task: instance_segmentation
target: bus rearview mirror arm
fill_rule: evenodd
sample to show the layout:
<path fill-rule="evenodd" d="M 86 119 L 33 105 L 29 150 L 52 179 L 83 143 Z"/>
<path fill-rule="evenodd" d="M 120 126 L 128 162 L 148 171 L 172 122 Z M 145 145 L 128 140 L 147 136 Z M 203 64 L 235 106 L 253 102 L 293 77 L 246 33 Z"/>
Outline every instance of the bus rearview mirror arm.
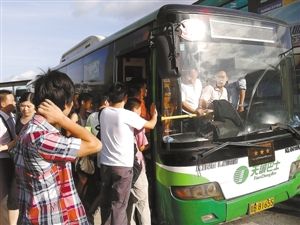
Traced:
<path fill-rule="evenodd" d="M 178 66 L 176 62 L 176 56 L 177 56 L 175 44 L 175 33 L 177 32 L 179 24 L 167 24 L 161 28 L 157 28 L 157 30 L 161 30 L 155 34 L 151 33 L 151 38 L 152 46 L 155 46 L 156 50 L 157 60 L 157 69 L 158 75 L 162 78 L 178 77 L 180 76 Z"/>

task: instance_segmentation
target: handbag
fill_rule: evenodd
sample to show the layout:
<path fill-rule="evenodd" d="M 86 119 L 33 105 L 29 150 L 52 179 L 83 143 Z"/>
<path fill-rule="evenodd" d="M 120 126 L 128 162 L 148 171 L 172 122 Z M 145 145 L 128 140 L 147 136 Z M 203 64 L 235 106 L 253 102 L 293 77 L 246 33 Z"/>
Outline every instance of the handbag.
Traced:
<path fill-rule="evenodd" d="M 79 158 L 76 164 L 76 168 L 90 175 L 94 174 L 95 170 L 95 168 L 94 161 L 89 158 L 89 156 L 87 156 Z"/>

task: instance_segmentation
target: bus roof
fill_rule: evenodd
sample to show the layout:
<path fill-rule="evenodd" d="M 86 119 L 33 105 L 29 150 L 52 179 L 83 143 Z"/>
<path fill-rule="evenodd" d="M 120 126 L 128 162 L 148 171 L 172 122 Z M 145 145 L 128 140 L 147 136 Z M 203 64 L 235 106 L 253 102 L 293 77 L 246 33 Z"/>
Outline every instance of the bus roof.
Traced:
<path fill-rule="evenodd" d="M 67 58 L 69 60 L 66 60 L 62 61 L 63 58 L 66 58 L 66 54 L 73 51 L 74 53 L 77 46 L 80 46 L 80 44 L 85 42 L 88 38 L 85 39 L 65 53 L 63 55 L 61 59 L 61 64 L 60 64 L 52 69 L 57 69 L 74 61 L 97 49 L 110 43 L 115 40 L 116 40 L 125 35 L 137 29 L 138 28 L 147 24 L 154 20 L 157 16 L 158 10 L 144 17 L 132 24 L 126 27 L 104 39 L 99 42 L 94 44 L 93 46 L 89 46 L 84 49 L 83 48 L 81 52 L 75 51 L 79 53 L 77 55 L 73 55 Z"/>
<path fill-rule="evenodd" d="M 97 35 L 93 35 L 95 36 L 90 36 L 86 38 L 82 41 L 73 47 L 65 53 L 62 56 L 60 62 L 61 63 L 68 60 L 70 58 L 71 58 L 76 55 L 80 52 L 81 52 L 85 49 L 92 46 L 96 45 L 100 42 L 106 38 L 103 36 Z"/>
<path fill-rule="evenodd" d="M 94 51 L 99 48 L 109 44 L 114 41 L 131 32 L 154 21 L 158 18 L 168 13 L 174 12 L 185 13 L 198 13 L 200 12 L 204 14 L 224 15 L 225 11 L 227 15 L 239 17 L 245 17 L 246 14 L 250 18 L 260 20 L 279 23 L 286 26 L 288 25 L 283 21 L 254 13 L 241 11 L 233 9 L 196 5 L 170 4 L 164 6 L 142 18 L 138 20 L 130 25 L 111 35 L 104 39 L 99 39 L 92 44 L 88 44 L 89 41 L 97 39 L 98 36 L 91 36 L 85 39 L 62 55 L 61 59 L 60 64 L 52 69 L 58 69 Z"/>

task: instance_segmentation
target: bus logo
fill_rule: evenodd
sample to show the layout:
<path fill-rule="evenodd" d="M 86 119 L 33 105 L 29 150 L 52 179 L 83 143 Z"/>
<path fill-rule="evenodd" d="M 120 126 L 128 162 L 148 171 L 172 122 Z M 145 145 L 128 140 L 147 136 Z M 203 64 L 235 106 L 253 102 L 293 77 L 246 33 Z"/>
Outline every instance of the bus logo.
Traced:
<path fill-rule="evenodd" d="M 234 182 L 237 184 L 241 184 L 245 182 L 248 177 L 249 173 L 249 171 L 247 167 L 246 166 L 242 166 L 240 167 L 235 171 L 234 176 Z"/>

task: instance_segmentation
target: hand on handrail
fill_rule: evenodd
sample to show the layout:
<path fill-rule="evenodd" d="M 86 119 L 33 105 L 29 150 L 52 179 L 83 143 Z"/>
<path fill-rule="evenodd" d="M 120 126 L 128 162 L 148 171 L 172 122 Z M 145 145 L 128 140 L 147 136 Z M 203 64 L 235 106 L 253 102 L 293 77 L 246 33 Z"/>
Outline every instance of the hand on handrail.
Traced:
<path fill-rule="evenodd" d="M 161 121 L 168 120 L 180 119 L 191 118 L 198 117 L 207 116 L 209 114 L 213 113 L 213 111 L 214 110 L 208 109 L 201 111 L 201 115 L 200 113 L 188 114 L 179 115 L 169 116 L 163 116 L 161 117 Z"/>

